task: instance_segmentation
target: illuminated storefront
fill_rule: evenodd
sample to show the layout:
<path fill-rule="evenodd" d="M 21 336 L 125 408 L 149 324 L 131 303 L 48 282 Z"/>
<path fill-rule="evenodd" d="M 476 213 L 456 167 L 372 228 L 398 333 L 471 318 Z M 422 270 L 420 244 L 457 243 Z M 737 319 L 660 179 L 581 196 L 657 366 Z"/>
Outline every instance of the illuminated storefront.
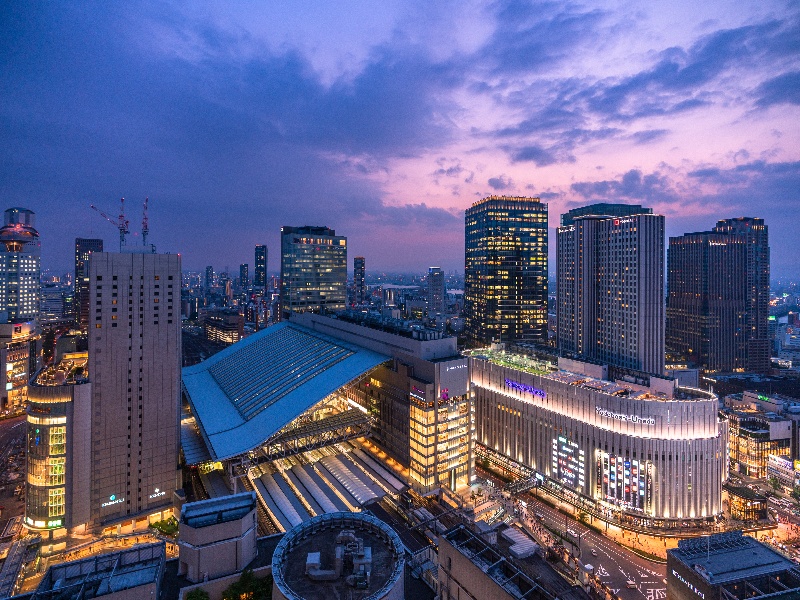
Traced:
<path fill-rule="evenodd" d="M 519 465 L 519 469 L 506 465 L 502 470 L 511 474 L 528 470 L 539 473 L 561 488 L 565 496 L 590 505 L 602 512 L 615 511 L 639 519 L 646 517 L 666 522 L 712 518 L 722 512 L 722 484 L 727 475 L 727 422 L 719 420 L 716 396 L 708 392 L 684 388 L 670 389 L 666 384 L 657 382 L 658 389 L 602 380 L 566 370 L 549 373 L 534 370 L 527 372 L 475 356 L 469 359 L 474 400 L 477 453 L 496 465 L 499 457 Z"/>

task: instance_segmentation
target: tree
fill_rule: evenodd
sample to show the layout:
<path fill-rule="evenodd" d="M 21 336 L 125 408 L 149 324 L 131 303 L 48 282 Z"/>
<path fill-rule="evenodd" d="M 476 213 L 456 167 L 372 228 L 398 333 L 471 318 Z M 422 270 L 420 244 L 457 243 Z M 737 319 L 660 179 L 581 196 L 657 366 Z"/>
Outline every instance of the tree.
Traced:
<path fill-rule="evenodd" d="M 200 589 L 196 589 L 191 591 L 186 595 L 185 600 L 209 600 L 210 598 L 209 594 L 204 590 Z"/>
<path fill-rule="evenodd" d="M 780 482 L 777 477 L 772 477 L 767 481 L 776 493 L 780 490 L 781 486 Z"/>
<path fill-rule="evenodd" d="M 222 600 L 271 600 L 273 580 L 271 575 L 261 578 L 257 578 L 250 569 L 243 571 L 239 580 L 231 585 L 223 593 Z"/>
<path fill-rule="evenodd" d="M 794 487 L 794 488 L 791 494 L 794 499 L 798 501 L 800 501 L 800 487 Z"/>

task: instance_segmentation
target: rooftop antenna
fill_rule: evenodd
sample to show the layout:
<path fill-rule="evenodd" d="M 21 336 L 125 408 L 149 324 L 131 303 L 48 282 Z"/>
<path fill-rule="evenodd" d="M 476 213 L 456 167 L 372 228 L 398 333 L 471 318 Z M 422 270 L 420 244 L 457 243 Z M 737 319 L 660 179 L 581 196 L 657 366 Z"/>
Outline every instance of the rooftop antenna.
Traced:
<path fill-rule="evenodd" d="M 147 211 L 149 198 L 147 196 L 144 201 L 143 207 L 142 228 L 142 238 L 143 246 L 147 247 L 147 237 L 149 232 Z"/>
<path fill-rule="evenodd" d="M 120 202 L 120 213 L 116 221 L 110 217 L 105 213 L 93 204 L 89 206 L 96 211 L 119 230 L 120 238 L 120 252 L 125 245 L 125 236 L 129 231 L 128 224 L 129 226 L 129 221 L 125 219 L 124 208 L 124 196 Z"/>

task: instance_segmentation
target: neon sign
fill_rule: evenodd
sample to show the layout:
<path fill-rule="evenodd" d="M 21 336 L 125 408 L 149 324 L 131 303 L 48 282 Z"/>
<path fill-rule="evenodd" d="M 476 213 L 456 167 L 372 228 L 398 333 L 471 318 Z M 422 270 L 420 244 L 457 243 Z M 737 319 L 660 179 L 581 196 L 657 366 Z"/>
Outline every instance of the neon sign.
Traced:
<path fill-rule="evenodd" d="M 545 398 L 547 396 L 545 391 L 526 384 L 525 384 L 508 379 L 505 379 L 505 385 L 508 387 L 522 392 L 526 392 L 538 397 Z"/>
<path fill-rule="evenodd" d="M 597 406 L 595 412 L 599 415 L 610 419 L 637 424 L 650 425 L 655 425 L 655 419 L 652 417 L 646 418 L 635 415 L 630 415 L 614 413 L 604 408 Z"/>
<path fill-rule="evenodd" d="M 149 495 L 149 499 L 152 499 L 161 496 L 163 496 L 167 493 L 164 491 L 160 491 L 159 488 L 155 488 L 154 493 Z"/>

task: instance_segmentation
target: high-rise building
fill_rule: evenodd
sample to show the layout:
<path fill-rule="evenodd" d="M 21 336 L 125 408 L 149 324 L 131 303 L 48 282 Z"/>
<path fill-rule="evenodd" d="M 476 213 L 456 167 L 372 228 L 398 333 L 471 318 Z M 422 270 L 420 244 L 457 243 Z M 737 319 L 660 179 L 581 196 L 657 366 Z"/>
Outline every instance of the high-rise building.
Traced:
<path fill-rule="evenodd" d="M 206 290 L 211 290 L 214 285 L 214 273 L 213 266 L 207 266 L 205 270 L 205 286 Z"/>
<path fill-rule="evenodd" d="M 363 305 L 366 300 L 365 273 L 365 258 L 362 256 L 358 256 L 354 258 L 354 276 L 355 298 L 355 303 L 358 305 Z"/>
<path fill-rule="evenodd" d="M 430 267 L 428 271 L 427 282 L 428 289 L 427 302 L 428 315 L 440 314 L 445 312 L 445 292 L 444 273 L 440 267 Z"/>
<path fill-rule="evenodd" d="M 281 230 L 281 276 L 280 289 L 281 319 L 286 319 L 294 312 L 314 312 L 319 313 L 340 311 L 346 309 L 347 295 L 346 291 L 347 277 L 347 239 L 343 236 L 336 236 L 335 231 L 326 227 L 295 227 L 283 226 Z"/>
<path fill-rule="evenodd" d="M 255 245 L 255 251 L 254 274 L 254 279 L 253 283 L 255 287 L 265 288 L 266 284 L 266 278 L 268 254 L 268 250 L 266 245 Z"/>
<path fill-rule="evenodd" d="M 465 331 L 470 343 L 476 345 L 494 342 L 543 342 L 547 341 L 548 221 L 547 205 L 538 198 L 491 196 L 473 204 L 465 213 L 465 284 L 464 297 Z"/>
<path fill-rule="evenodd" d="M 662 375 L 664 368 L 664 217 L 638 205 L 608 204 L 603 203 L 575 209 L 563 215 L 557 235 L 557 340 L 560 354 L 640 372 Z"/>
<path fill-rule="evenodd" d="M 246 289 L 249 285 L 249 265 L 245 263 L 240 265 L 239 275 L 240 285 L 241 287 Z"/>
<path fill-rule="evenodd" d="M 180 256 L 176 254 L 130 253 L 96 253 L 89 258 L 90 319 L 89 326 L 89 370 L 92 380 L 91 405 L 91 474 L 90 497 L 91 527 L 103 530 L 113 525 L 131 523 L 133 527 L 170 514 L 178 478 L 178 443 L 181 378 L 181 330 L 180 307 L 181 273 Z"/>
<path fill-rule="evenodd" d="M 10 322 L 20 320 L 36 320 L 39 312 L 40 268 L 40 244 L 38 232 L 35 228 L 35 212 L 24 208 L 10 208 L 5 211 L 4 225 L 0 230 L 0 322 Z"/>
<path fill-rule="evenodd" d="M 88 287 L 88 272 L 86 268 L 89 255 L 93 252 L 103 252 L 103 239 L 81 238 L 76 238 L 75 243 L 75 278 L 74 283 L 75 289 L 74 300 L 76 316 L 75 314 L 76 321 L 81 329 L 86 330 L 89 318 Z"/>
<path fill-rule="evenodd" d="M 685 362 L 691 366 L 710 371 L 746 371 L 766 372 L 770 366 L 768 325 L 769 309 L 769 252 L 767 227 L 762 219 L 740 218 L 719 221 L 712 231 L 692 233 L 670 238 L 668 253 L 668 289 L 666 339 L 667 354 L 672 362 Z"/>

